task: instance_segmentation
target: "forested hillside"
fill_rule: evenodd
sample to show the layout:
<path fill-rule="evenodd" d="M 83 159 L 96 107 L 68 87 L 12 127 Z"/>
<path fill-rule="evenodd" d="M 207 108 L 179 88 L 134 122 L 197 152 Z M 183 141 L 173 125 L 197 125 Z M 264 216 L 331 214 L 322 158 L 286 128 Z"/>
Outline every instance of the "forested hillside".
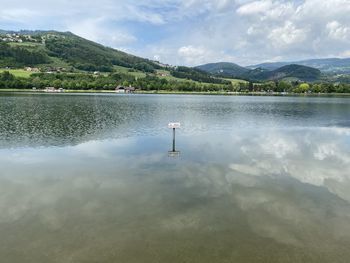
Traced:
<path fill-rule="evenodd" d="M 295 80 L 306 81 L 316 81 L 321 79 L 321 71 L 317 69 L 310 67 L 299 65 L 294 64 L 281 67 L 274 70 L 270 70 L 263 68 L 250 69 L 242 67 L 236 64 L 232 63 L 211 63 L 196 67 L 196 68 L 211 74 L 213 74 L 218 77 L 235 78 L 243 79 L 251 81 L 257 81 L 280 80 L 290 78 Z"/>
<path fill-rule="evenodd" d="M 114 49 L 106 47 L 88 40 L 81 38 L 70 33 L 66 33 L 63 37 L 51 38 L 46 41 L 46 47 L 49 55 L 62 59 L 69 63 L 77 69 L 92 71 L 98 70 L 99 71 L 109 72 L 113 71 L 113 65 L 117 65 L 129 68 L 138 69 L 147 72 L 152 72 L 160 66 L 149 60 L 130 55 Z"/>
<path fill-rule="evenodd" d="M 50 61 L 49 57 L 45 51 L 40 49 L 32 50 L 26 48 L 20 47 L 13 47 L 5 42 L 0 42 L 0 67 L 22 67 L 28 65 L 32 65 L 30 66 L 41 64 L 49 63 Z"/>
<path fill-rule="evenodd" d="M 91 71 L 98 71 L 109 72 L 113 71 L 113 66 L 117 65 L 129 68 L 132 68 L 146 72 L 154 72 L 155 69 L 160 68 L 158 64 L 152 61 L 125 53 L 90 41 L 75 35 L 69 32 L 41 31 L 23 31 L 15 33 L 0 33 L 0 67 L 11 67 L 13 68 L 27 66 L 46 66 L 57 67 L 65 64 L 76 69 Z"/>

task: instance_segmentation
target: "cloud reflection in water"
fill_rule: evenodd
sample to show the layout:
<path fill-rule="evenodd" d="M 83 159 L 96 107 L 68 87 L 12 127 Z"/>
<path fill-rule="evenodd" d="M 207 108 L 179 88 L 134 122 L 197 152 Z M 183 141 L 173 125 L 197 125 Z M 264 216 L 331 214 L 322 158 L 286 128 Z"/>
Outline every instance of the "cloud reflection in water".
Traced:
<path fill-rule="evenodd" d="M 239 133 L 203 134 L 193 137 L 180 136 L 178 146 L 182 153 L 181 158 L 173 159 L 167 157 L 169 138 L 144 137 L 88 142 L 74 146 L 45 148 L 5 149 L 0 150 L 1 175 L 0 180 L 0 253 L 9 262 L 34 262 L 40 256 L 50 262 L 57 257 L 62 262 L 90 261 L 109 262 L 116 259 L 127 262 L 153 262 L 156 257 L 161 261 L 174 262 L 182 261 L 195 262 L 231 261 L 269 262 L 282 260 L 286 262 L 341 262 L 350 257 L 350 193 L 349 133 L 345 129 L 308 129 L 294 130 L 246 130 Z"/>

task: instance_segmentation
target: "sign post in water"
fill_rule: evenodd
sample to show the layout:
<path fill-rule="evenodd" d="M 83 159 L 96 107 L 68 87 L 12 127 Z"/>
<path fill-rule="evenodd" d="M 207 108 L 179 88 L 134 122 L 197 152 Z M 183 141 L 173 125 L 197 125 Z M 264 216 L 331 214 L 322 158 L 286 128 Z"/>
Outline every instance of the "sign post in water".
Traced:
<path fill-rule="evenodd" d="M 181 126 L 180 122 L 171 122 L 168 124 L 168 128 L 173 129 L 173 140 L 172 151 L 169 151 L 169 155 L 174 156 L 179 155 L 180 152 L 178 151 L 176 151 L 176 147 L 175 140 L 176 140 L 175 135 L 176 135 L 175 133 L 176 129 L 181 127 Z"/>

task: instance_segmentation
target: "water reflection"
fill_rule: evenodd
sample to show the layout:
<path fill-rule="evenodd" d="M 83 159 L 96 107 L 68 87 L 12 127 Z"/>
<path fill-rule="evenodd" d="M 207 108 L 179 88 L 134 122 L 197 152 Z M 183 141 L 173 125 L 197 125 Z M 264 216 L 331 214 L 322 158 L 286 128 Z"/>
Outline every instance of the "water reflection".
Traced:
<path fill-rule="evenodd" d="M 168 133 L 166 126 L 168 122 L 175 119 L 181 121 L 183 126 L 182 133 L 195 136 L 199 133 L 211 131 L 218 132 L 246 129 L 266 129 L 300 127 L 347 127 L 350 104 L 348 98 L 270 97 L 237 97 L 215 96 L 131 95 L 107 95 L 37 94 L 6 94 L 0 93 L 0 148 L 18 147 L 61 146 L 74 145 L 93 140 L 100 140 L 138 136 L 163 136 Z"/>
<path fill-rule="evenodd" d="M 0 150 L 1 175 L 0 180 L 0 254 L 6 262 L 56 262 L 109 262 L 113 261 L 128 262 L 346 262 L 350 257 L 350 164 L 350 131 L 345 128 L 297 128 L 293 129 L 248 129 L 231 132 L 210 132 L 190 136 L 179 133 L 178 142 L 183 154 L 177 159 L 168 158 L 169 136 L 134 137 L 121 139 L 91 141 L 73 146 L 42 148 L 4 149 Z"/>

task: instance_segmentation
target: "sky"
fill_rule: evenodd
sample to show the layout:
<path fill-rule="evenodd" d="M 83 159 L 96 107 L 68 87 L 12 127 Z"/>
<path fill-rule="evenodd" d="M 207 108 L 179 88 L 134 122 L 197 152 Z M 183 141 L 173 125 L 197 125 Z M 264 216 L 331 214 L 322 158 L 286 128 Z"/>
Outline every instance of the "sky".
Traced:
<path fill-rule="evenodd" d="M 211 62 L 227 61 L 246 66 L 263 62 L 282 61 L 293 61 L 312 58 L 350 57 L 350 0 L 242 0 L 86 0 L 82 1 L 72 0 L 33 0 L 29 1 L 17 0 L 0 0 L 0 29 L 9 30 L 31 29 L 69 31 L 93 41 L 137 55 L 173 65 L 182 65 L 193 66 Z"/>

